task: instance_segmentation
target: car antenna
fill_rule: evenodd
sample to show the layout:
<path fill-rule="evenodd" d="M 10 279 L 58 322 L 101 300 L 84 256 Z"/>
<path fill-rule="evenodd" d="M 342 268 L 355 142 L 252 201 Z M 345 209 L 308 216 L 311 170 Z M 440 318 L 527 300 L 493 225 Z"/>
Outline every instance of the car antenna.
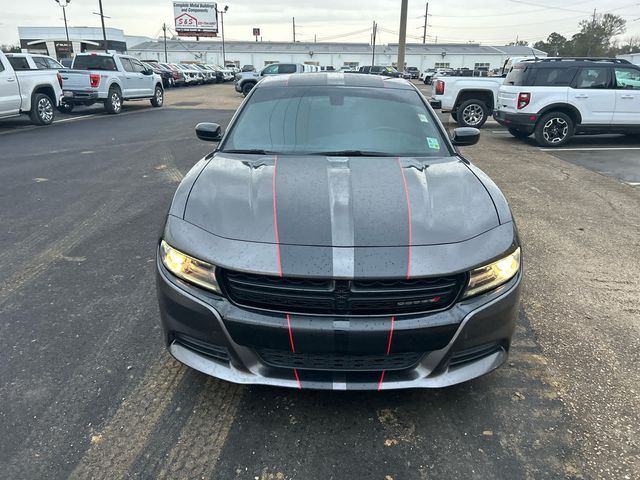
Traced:
<path fill-rule="evenodd" d="M 530 47 L 533 55 L 535 61 L 536 60 L 537 62 L 538 58 L 536 55 L 535 50 L 533 47 Z"/>

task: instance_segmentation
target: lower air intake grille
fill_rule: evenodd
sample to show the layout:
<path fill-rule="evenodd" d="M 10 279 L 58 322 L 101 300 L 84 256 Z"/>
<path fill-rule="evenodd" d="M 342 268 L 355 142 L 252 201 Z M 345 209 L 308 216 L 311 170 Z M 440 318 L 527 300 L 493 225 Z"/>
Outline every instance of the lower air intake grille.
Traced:
<path fill-rule="evenodd" d="M 227 349 L 221 346 L 215 345 L 181 334 L 175 334 L 175 342 L 190 350 L 213 359 L 225 362 L 229 362 L 229 357 Z"/>
<path fill-rule="evenodd" d="M 258 351 L 259 355 L 266 364 L 274 367 L 293 368 L 304 370 L 349 371 L 365 371 L 398 370 L 410 368 L 418 363 L 423 354 L 414 352 L 385 355 L 366 355 L 323 353 L 293 353 L 281 350 L 263 349 Z"/>

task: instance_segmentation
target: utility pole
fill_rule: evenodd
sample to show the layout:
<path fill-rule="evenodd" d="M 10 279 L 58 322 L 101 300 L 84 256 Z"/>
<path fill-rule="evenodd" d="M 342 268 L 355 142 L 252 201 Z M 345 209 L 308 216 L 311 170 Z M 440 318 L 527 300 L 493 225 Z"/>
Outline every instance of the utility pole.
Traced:
<path fill-rule="evenodd" d="M 426 4 L 425 17 L 423 35 L 423 44 L 426 44 L 426 39 L 427 23 L 428 15 L 429 3 L 427 2 Z"/>
<path fill-rule="evenodd" d="M 375 21 L 373 23 L 372 44 L 372 62 L 371 67 L 375 66 L 375 51 L 376 43 L 377 25 Z"/>
<path fill-rule="evenodd" d="M 293 17 L 293 41 L 295 44 L 296 40 L 296 36 L 295 21 L 295 17 Z"/>
<path fill-rule="evenodd" d="M 106 31 L 105 27 L 103 9 L 102 4 L 102 0 L 99 0 L 99 5 L 101 21 L 103 36 L 104 46 L 105 52 L 109 53 L 108 52 L 108 49 Z"/>
<path fill-rule="evenodd" d="M 167 48 L 167 40 L 166 29 L 167 31 L 166 23 L 163 23 L 164 44 L 164 49 L 165 63 L 169 62 L 168 61 Z"/>
<path fill-rule="evenodd" d="M 404 71 L 405 65 L 406 34 L 407 24 L 407 20 L 408 0 L 401 0 L 401 14 L 400 19 L 399 40 L 398 51 L 397 64 L 397 68 L 400 72 Z"/>

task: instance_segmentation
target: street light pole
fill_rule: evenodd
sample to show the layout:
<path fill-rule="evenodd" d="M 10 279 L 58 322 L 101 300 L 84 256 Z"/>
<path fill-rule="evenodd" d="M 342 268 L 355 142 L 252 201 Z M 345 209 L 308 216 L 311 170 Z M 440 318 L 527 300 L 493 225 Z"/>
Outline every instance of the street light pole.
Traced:
<path fill-rule="evenodd" d="M 63 11 L 63 16 L 64 20 L 66 37 L 67 43 L 67 47 L 69 51 L 69 54 L 71 54 L 71 46 L 70 42 L 67 22 L 66 13 L 66 8 L 70 2 L 72 0 L 54 0 L 62 7 Z"/>
<path fill-rule="evenodd" d="M 103 35 L 104 47 L 106 53 L 108 53 L 108 49 L 106 31 L 105 27 L 103 9 L 102 4 L 102 0 L 99 0 L 99 5 L 101 21 Z"/>
<path fill-rule="evenodd" d="M 226 68 L 226 54 L 225 49 L 224 28 L 224 15 L 228 10 L 229 6 L 225 6 L 223 10 L 219 13 L 221 13 L 221 22 L 222 42 L 223 64 L 223 68 Z"/>

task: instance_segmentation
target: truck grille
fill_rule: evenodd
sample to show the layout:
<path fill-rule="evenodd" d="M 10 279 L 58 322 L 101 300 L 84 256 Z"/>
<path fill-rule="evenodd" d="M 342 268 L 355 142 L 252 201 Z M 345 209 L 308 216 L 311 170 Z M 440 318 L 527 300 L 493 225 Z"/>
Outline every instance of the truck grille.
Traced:
<path fill-rule="evenodd" d="M 294 368 L 304 370 L 349 371 L 372 371 L 409 369 L 417 363 L 424 353 L 411 352 L 392 354 L 365 355 L 326 353 L 294 353 L 282 350 L 262 349 L 257 352 L 265 364 L 273 367 L 286 368 Z"/>
<path fill-rule="evenodd" d="M 288 313 L 299 313 L 333 315 L 391 315 L 442 310 L 451 306 L 458 296 L 466 279 L 466 275 L 462 274 L 440 277 L 408 279 L 346 280 L 297 278 L 261 275 L 244 273 L 221 269 L 217 275 L 229 299 L 237 305 Z"/>

